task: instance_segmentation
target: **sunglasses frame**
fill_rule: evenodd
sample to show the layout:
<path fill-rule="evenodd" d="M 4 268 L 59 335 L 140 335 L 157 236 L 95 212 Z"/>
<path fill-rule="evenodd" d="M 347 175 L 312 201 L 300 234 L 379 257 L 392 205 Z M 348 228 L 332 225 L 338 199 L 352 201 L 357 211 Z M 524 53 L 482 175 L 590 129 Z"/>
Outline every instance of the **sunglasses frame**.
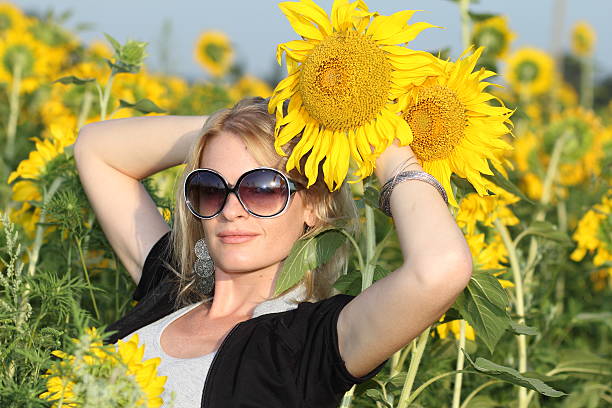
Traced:
<path fill-rule="evenodd" d="M 244 210 L 251 215 L 258 218 L 274 218 L 283 214 L 289 206 L 294 193 L 304 188 L 298 183 L 293 181 L 286 175 L 277 169 L 270 167 L 258 167 L 247 171 L 239 177 L 235 185 L 230 185 L 224 177 L 216 170 L 209 168 L 198 168 L 191 171 L 185 178 L 183 189 L 185 203 L 190 212 L 196 217 L 200 219 L 212 219 L 219 215 L 223 210 L 227 202 L 230 193 L 234 193 Z M 278 213 L 268 216 L 264 216 L 256 214 L 249 209 L 247 207 L 240 196 L 239 191 L 239 187 L 243 179 L 250 174 L 260 170 L 270 170 L 280 175 L 286 181 L 289 191 L 288 196 L 283 207 Z M 225 196 L 222 204 L 219 210 L 211 216 L 202 216 L 195 210 L 187 196 L 187 183 L 191 175 L 202 170 L 208 171 L 220 177 L 225 187 Z"/>

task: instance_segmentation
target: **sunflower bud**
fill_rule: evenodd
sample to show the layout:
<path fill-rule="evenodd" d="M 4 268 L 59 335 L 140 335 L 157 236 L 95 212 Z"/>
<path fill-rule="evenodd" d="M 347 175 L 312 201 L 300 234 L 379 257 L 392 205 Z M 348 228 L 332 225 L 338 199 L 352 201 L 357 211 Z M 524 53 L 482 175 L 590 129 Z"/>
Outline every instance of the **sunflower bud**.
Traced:
<path fill-rule="evenodd" d="M 114 50 L 113 61 L 107 60 L 108 63 L 114 73 L 120 73 L 124 72 L 131 73 L 138 73 L 146 56 L 146 47 L 148 43 L 139 41 L 129 40 L 123 45 L 109 35 L 105 34 L 106 38 L 111 44 Z"/>

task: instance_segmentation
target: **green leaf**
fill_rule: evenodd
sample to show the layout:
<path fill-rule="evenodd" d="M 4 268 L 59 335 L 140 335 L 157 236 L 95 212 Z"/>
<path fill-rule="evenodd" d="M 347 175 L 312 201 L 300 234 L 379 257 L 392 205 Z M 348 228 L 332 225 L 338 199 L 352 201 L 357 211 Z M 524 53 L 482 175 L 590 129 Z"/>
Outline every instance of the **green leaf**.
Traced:
<path fill-rule="evenodd" d="M 504 177 L 495 167 L 491 165 L 490 168 L 494 174 L 490 175 L 483 174 L 483 177 L 494 183 L 505 190 L 519 197 L 523 200 L 535 206 L 535 202 L 530 199 L 514 184 L 509 180 Z"/>
<path fill-rule="evenodd" d="M 312 270 L 328 261 L 340 246 L 346 241 L 346 236 L 336 229 L 328 229 L 314 237 L 310 237 L 306 239 L 297 241 L 294 245 L 289 255 L 283 263 L 276 285 L 274 296 L 278 295 L 298 282 L 303 276 L 306 271 Z"/>
<path fill-rule="evenodd" d="M 363 198 L 364 200 L 369 206 L 373 208 L 378 209 L 379 205 L 379 198 L 380 194 L 378 190 L 370 186 L 369 186 L 365 188 Z"/>
<path fill-rule="evenodd" d="M 365 391 L 366 395 L 374 400 L 383 404 L 387 407 L 389 408 L 393 408 L 392 404 L 385 400 L 384 395 L 379 389 L 369 389 Z"/>
<path fill-rule="evenodd" d="M 72 75 L 68 76 L 66 76 L 58 79 L 52 82 L 53 83 L 71 84 L 80 85 L 95 81 L 95 78 L 88 78 L 82 79 Z"/>
<path fill-rule="evenodd" d="M 486 20 L 497 16 L 496 14 L 486 13 L 477 13 L 469 11 L 468 13 L 470 17 L 474 22 L 478 22 Z"/>
<path fill-rule="evenodd" d="M 110 35 L 106 33 L 104 33 L 104 35 L 107 40 L 110 43 L 114 50 L 115 54 L 119 55 L 121 51 L 121 46 L 119 42 Z"/>
<path fill-rule="evenodd" d="M 551 397 L 560 397 L 568 394 L 553 388 L 546 384 L 543 380 L 523 375 L 513 368 L 503 366 L 481 357 L 477 357 L 475 361 L 462 349 L 461 349 L 469 363 L 479 372 L 491 377 L 536 391 L 544 395 Z M 539 377 L 546 378 L 546 377 L 539 375 Z"/>
<path fill-rule="evenodd" d="M 345 274 L 340 276 L 333 285 L 335 289 L 336 289 L 342 293 L 354 296 L 356 296 L 361 292 L 362 278 L 361 273 L 357 270 L 351 270 Z"/>
<path fill-rule="evenodd" d="M 538 335 L 539 331 L 534 327 L 528 326 L 513 322 L 511 322 L 511 326 L 510 331 L 511 331 L 515 334 L 520 335 L 520 334 L 527 335 Z"/>
<path fill-rule="evenodd" d="M 135 103 L 131 103 L 124 100 L 120 99 L 120 108 L 131 108 L 145 114 L 153 112 L 156 113 L 165 113 L 166 111 L 158 107 L 155 103 L 148 99 L 145 98 L 140 100 Z"/>
<path fill-rule="evenodd" d="M 561 231 L 557 230 L 556 226 L 548 222 L 542 221 L 534 221 L 523 233 L 524 236 L 529 235 L 534 235 L 538 236 L 554 241 L 562 243 L 568 245 L 573 245 L 572 241 L 568 235 Z"/>
<path fill-rule="evenodd" d="M 477 271 L 473 273 L 468 285 L 456 300 L 455 304 L 462 316 L 475 330 L 478 338 L 483 341 L 492 354 L 495 346 L 508 327 L 510 326 L 511 320 L 506 310 L 508 303 L 508 299 L 506 293 L 494 275 Z"/>

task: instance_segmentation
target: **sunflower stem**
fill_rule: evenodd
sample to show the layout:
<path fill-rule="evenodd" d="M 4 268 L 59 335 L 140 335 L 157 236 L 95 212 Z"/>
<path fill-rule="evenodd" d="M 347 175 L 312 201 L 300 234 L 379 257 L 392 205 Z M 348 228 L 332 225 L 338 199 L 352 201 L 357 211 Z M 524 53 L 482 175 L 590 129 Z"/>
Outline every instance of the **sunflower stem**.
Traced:
<path fill-rule="evenodd" d="M 12 160 L 15 152 L 15 142 L 17 126 L 19 114 L 19 96 L 21 87 L 21 83 L 24 60 L 22 55 L 18 55 L 13 68 L 12 76 L 13 76 L 10 90 L 9 101 L 9 118 L 8 118 L 6 131 L 7 137 L 7 141 L 5 147 L 5 156 L 8 162 Z"/>
<path fill-rule="evenodd" d="M 29 259 L 29 263 L 27 271 L 27 276 L 31 278 L 35 273 L 41 248 L 43 244 L 44 224 L 46 217 L 45 204 L 49 202 L 64 181 L 63 177 L 57 177 L 52 183 L 48 191 L 43 191 L 43 205 L 38 223 L 36 229 L 34 242 L 31 251 L 28 251 Z M 29 301 L 29 295 L 31 291 L 30 283 L 26 282 L 24 291 L 20 297 L 18 310 L 15 322 L 17 333 L 21 332 L 21 326 L 25 323 Z M 12 360 L 8 368 L 8 373 L 9 379 L 13 377 L 15 371 L 14 360 Z"/>
<path fill-rule="evenodd" d="M 548 167 L 546 173 L 543 186 L 542 196 L 540 200 L 540 207 L 536 212 L 533 219 L 535 221 L 544 221 L 546 213 L 546 207 L 551 200 L 553 191 L 553 183 L 556 177 L 558 168 L 565 143 L 569 137 L 569 132 L 565 131 L 555 142 Z M 536 238 L 532 236 L 530 241 L 530 245 L 525 270 L 525 282 L 526 286 L 530 286 L 533 276 L 533 272 L 535 269 L 535 260 L 537 253 L 538 246 Z"/>
<path fill-rule="evenodd" d="M 101 96 L 100 105 L 101 112 L 100 117 L 101 120 L 105 120 L 107 115 L 108 104 L 110 97 L 111 90 L 115 75 L 114 70 L 110 75 L 109 79 L 106 84 L 103 92 Z"/>
<path fill-rule="evenodd" d="M 81 106 L 77 123 L 77 131 L 83 126 L 89 115 L 93 101 L 93 96 L 91 91 L 87 85 L 83 98 Z"/>
<path fill-rule="evenodd" d="M 502 380 L 492 380 L 482 384 L 469 394 L 461 405 L 460 408 L 467 408 L 469 403 L 477 394 L 479 392 L 483 389 L 489 386 L 500 383 L 504 383 L 503 382 Z"/>
<path fill-rule="evenodd" d="M 413 348 L 413 353 L 404 385 L 400 397 L 397 408 L 407 408 L 409 403 L 412 401 L 411 394 L 412 389 L 416 375 L 429 335 L 432 326 L 428 326 L 413 342 L 416 342 L 416 347 Z"/>
<path fill-rule="evenodd" d="M 466 321 L 462 319 L 460 321 L 460 332 L 458 348 L 457 353 L 457 357 L 456 370 L 458 371 L 455 376 L 455 381 L 454 385 L 453 398 L 452 408 L 459 408 L 461 396 L 462 378 L 463 373 L 459 371 L 462 370 L 464 366 L 464 362 L 465 356 L 461 350 L 465 349 L 466 337 Z"/>
<path fill-rule="evenodd" d="M 523 281 L 517 252 L 507 228 L 499 219 L 495 219 L 494 224 L 501 237 L 504 244 L 508 252 L 508 256 L 513 274 L 516 296 L 516 309 L 519 324 L 525 324 L 525 301 L 523 289 Z M 527 343 L 525 334 L 517 335 L 519 365 L 518 370 L 521 374 L 527 370 Z M 527 408 L 527 389 L 523 387 L 519 387 L 518 408 Z"/>
<path fill-rule="evenodd" d="M 366 244 L 366 256 L 365 267 L 362 274 L 362 291 L 371 286 L 373 280 L 374 270 L 373 260 L 375 256 L 376 250 L 375 223 L 374 214 L 374 209 L 366 204 L 365 207 L 365 214 L 366 220 L 365 224 L 366 230 L 365 238 Z"/>
<path fill-rule="evenodd" d="M 459 6 L 460 8 L 461 26 L 462 40 L 463 50 L 466 50 L 470 45 L 471 19 L 469 15 L 469 10 L 470 0 L 460 0 Z"/>
<path fill-rule="evenodd" d="M 100 315 L 95 298 L 89 275 L 88 269 L 85 262 L 84 255 L 82 247 L 81 238 L 75 238 L 76 245 L 79 252 L 79 255 L 89 291 L 93 306 L 97 319 L 100 320 Z"/>

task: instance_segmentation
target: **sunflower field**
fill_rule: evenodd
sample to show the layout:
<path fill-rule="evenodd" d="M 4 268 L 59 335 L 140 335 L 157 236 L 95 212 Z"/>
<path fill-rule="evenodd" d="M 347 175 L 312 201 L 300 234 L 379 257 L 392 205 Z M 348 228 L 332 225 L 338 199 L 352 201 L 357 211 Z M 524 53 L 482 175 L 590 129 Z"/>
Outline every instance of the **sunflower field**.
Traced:
<path fill-rule="evenodd" d="M 303 171 L 313 182 L 321 170 L 331 191 L 349 177 L 363 227 L 357 236 L 327 231 L 310 243 L 319 263 L 330 257 L 328 247 L 350 246 L 352 262 L 334 285 L 338 292 L 355 295 L 399 266 L 403 258 L 392 220 L 377 208 L 381 187 L 372 174 L 376 158 L 396 138 L 412 147 L 420 164 L 444 186 L 450 209 L 471 248 L 474 268 L 470 284 L 441 319 L 392 356 L 379 375 L 351 389 L 342 400 L 341 407 L 450 407 L 454 408 L 537 407 L 594 408 L 612 406 L 612 224 L 612 76 L 596 81 L 593 55 L 598 37 L 587 21 L 576 24 L 571 31 L 571 49 L 553 51 L 512 45 L 517 36 L 507 16 L 471 12 L 469 0 L 455 0 L 464 43 L 458 59 L 448 58 L 449 50 L 412 50 L 409 42 L 435 28 L 435 22 L 407 24 L 415 12 L 406 10 L 386 17 L 370 11 L 364 2 L 335 0 L 331 15 L 309 0 L 279 4 L 297 35 L 277 46 L 278 63 L 286 66 L 287 77 L 264 80 L 247 73 L 237 61 L 231 39 L 221 31 L 202 31 L 193 54 L 209 79 L 195 81 L 150 71 L 146 65 L 148 43 L 132 40 L 121 43 L 107 33 L 88 45 L 66 27 L 61 17 L 29 15 L 15 5 L 0 0 L 0 176 L 6 181 L 0 185 L 0 407 L 157 407 L 174 405 L 160 398 L 166 378 L 157 375 L 158 359 L 145 360 L 137 336 L 113 346 L 103 344 L 104 328 L 132 309 L 135 285 L 108 243 L 82 188 L 74 161 L 73 146 L 82 125 L 100 120 L 148 115 L 207 115 L 249 96 L 270 97 L 270 110 L 285 127 L 277 129 L 277 152 L 294 137 L 302 136 L 287 165 L 300 168 L 300 158 L 308 157 Z M 141 181 L 168 223 L 172 224 L 175 182 L 182 169 L 178 165 Z M 282 268 L 289 281 L 296 281 L 304 271 Z"/>

